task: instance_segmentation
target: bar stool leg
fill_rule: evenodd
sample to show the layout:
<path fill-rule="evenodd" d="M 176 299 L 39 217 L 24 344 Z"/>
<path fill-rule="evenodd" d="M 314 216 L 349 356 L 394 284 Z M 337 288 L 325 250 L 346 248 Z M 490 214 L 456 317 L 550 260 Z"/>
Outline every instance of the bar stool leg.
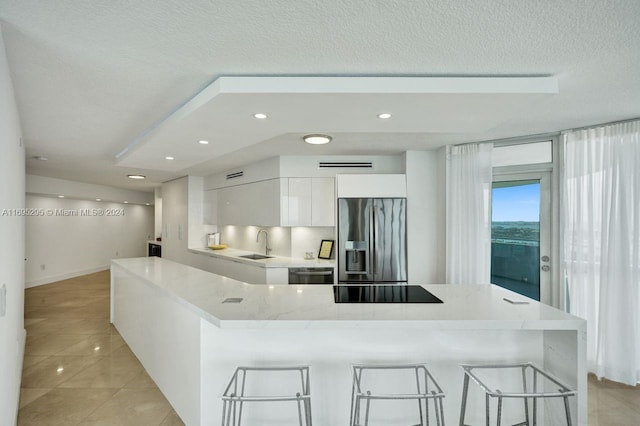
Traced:
<path fill-rule="evenodd" d="M 445 424 L 444 419 L 443 398 L 441 396 L 439 399 L 438 397 L 439 406 L 440 416 L 442 420 L 442 426 L 446 425 Z M 437 413 L 437 408 L 436 411 Z"/>
<path fill-rule="evenodd" d="M 369 415 L 370 407 L 370 398 L 367 398 L 366 401 L 365 417 L 365 421 L 364 426 L 368 426 Z M 370 391 L 368 391 L 367 392 L 370 396 Z"/>
<path fill-rule="evenodd" d="M 567 422 L 567 426 L 571 426 L 572 425 L 571 420 L 570 409 L 567 395 L 563 397 L 565 409 Z"/>
<path fill-rule="evenodd" d="M 498 397 L 497 420 L 496 426 L 500 426 L 501 424 L 502 406 L 502 397 Z"/>
<path fill-rule="evenodd" d="M 420 426 L 422 426 L 425 424 L 423 418 L 422 400 L 418 397 L 417 400 L 419 410 Z M 414 368 L 416 382 L 417 394 L 420 395 L 420 387 L 418 367 Z M 425 386 L 427 386 L 428 381 L 425 381 Z M 427 426 L 428 426 L 428 417 L 427 419 Z M 425 395 L 427 392 L 427 390 L 425 390 Z M 426 409 L 428 410 L 428 403 Z"/>
<path fill-rule="evenodd" d="M 466 407 L 468 391 L 469 382 L 469 378 L 468 373 L 467 375 L 465 370 L 463 386 L 463 391 L 460 416 L 459 426 L 464 426 L 464 421 L 465 417 Z"/>
<path fill-rule="evenodd" d="M 438 402 L 438 400 L 441 400 L 441 398 L 435 398 L 434 396 L 434 402 L 436 418 L 436 425 L 439 426 L 444 426 L 444 416 L 441 417 L 437 406 Z M 432 395 L 435 395 L 435 391 L 432 391 Z M 428 400 L 427 403 L 428 405 Z"/>
<path fill-rule="evenodd" d="M 486 426 L 490 426 L 490 399 L 489 394 L 485 394 L 486 415 Z"/>
<path fill-rule="evenodd" d="M 525 422 L 526 426 L 530 426 L 529 417 L 528 400 L 527 396 L 523 398 L 524 402 L 525 418 Z M 522 368 L 523 390 L 525 394 L 527 393 L 526 372 L 526 366 L 523 366 Z"/>

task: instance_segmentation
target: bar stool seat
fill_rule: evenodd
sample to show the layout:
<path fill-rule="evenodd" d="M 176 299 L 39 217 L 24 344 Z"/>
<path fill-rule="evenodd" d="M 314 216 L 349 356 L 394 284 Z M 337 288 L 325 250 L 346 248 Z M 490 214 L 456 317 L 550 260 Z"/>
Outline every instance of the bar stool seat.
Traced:
<path fill-rule="evenodd" d="M 537 424 L 537 400 L 541 398 L 562 398 L 564 403 L 566 425 L 571 426 L 571 416 L 568 397 L 576 395 L 577 391 L 571 389 L 550 374 L 531 363 L 523 363 L 492 365 L 461 365 L 464 371 L 464 379 L 459 426 L 466 426 L 465 419 L 469 382 L 470 378 L 485 392 L 485 409 L 486 425 L 490 426 L 490 398 L 497 398 L 497 416 L 496 425 L 500 426 L 502 419 L 502 406 L 504 398 L 523 398 L 525 421 L 512 426 L 520 426 L 525 425 L 529 426 Z M 480 378 L 481 371 L 498 370 L 501 369 L 521 369 L 515 374 L 521 374 L 522 386 L 522 391 L 508 392 L 501 391 L 499 386 L 492 386 L 486 383 L 489 380 Z M 529 400 L 532 400 L 532 422 L 530 422 L 529 407 Z"/>
<path fill-rule="evenodd" d="M 222 396 L 223 403 L 222 426 L 241 426 L 244 404 L 251 403 L 264 403 L 288 401 L 296 401 L 298 422 L 299 426 L 312 426 L 311 413 L 311 403 L 309 373 L 309 366 L 262 367 L 245 367 L 241 366 L 236 368 Z M 290 373 L 289 376 L 299 374 L 300 388 L 283 395 L 270 395 L 256 394 L 252 395 L 246 394 L 249 380 L 255 383 L 265 382 L 265 374 L 270 372 L 281 374 Z"/>
<path fill-rule="evenodd" d="M 430 426 L 430 414 L 429 401 L 433 402 L 433 410 L 436 422 L 435 424 L 444 426 L 443 399 L 445 395 L 440 387 L 427 368 L 425 364 L 412 364 L 408 365 L 353 365 L 353 377 L 350 426 L 368 426 L 370 419 L 370 410 L 372 401 L 379 400 L 417 400 L 417 416 L 420 422 L 410 426 Z M 364 380 L 365 372 L 368 380 L 375 382 L 376 372 L 389 371 L 399 375 L 400 370 L 413 370 L 411 387 L 415 386 L 415 392 L 407 393 L 385 393 L 368 390 Z M 363 409 L 362 404 L 364 400 L 364 423 L 360 423 Z M 382 388 L 385 386 L 380 384 L 380 377 L 375 388 Z M 407 377 L 412 371 L 407 371 Z"/>

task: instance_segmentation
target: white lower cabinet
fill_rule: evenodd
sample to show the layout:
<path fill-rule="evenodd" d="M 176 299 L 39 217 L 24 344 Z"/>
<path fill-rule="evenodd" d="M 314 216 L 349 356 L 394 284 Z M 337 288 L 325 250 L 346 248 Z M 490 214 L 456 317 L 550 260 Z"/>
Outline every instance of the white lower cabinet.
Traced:
<path fill-rule="evenodd" d="M 255 266 L 238 260 L 228 259 L 204 255 L 201 255 L 206 258 L 203 262 L 199 262 L 198 266 L 206 271 L 231 278 L 236 280 L 253 284 L 272 284 L 277 285 L 284 284 L 288 284 L 288 268 L 267 268 L 259 266 Z"/>

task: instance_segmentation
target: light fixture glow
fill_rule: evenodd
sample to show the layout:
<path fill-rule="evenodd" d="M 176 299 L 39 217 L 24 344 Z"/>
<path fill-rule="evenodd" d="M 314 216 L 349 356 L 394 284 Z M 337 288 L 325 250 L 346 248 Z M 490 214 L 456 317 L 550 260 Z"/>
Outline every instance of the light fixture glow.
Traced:
<path fill-rule="evenodd" d="M 64 369 L 63 367 L 58 367 L 56 371 L 58 372 L 56 373 L 61 373 L 65 370 Z"/>
<path fill-rule="evenodd" d="M 147 206 L 150 206 L 150 203 L 146 203 Z"/>
<path fill-rule="evenodd" d="M 59 195 L 56 197 L 60 198 L 64 198 L 66 196 L 62 195 Z"/>
<path fill-rule="evenodd" d="M 102 199 L 101 198 L 97 198 L 94 200 L 98 201 L 102 201 Z"/>
<path fill-rule="evenodd" d="M 392 117 L 392 114 L 388 113 L 380 113 L 376 116 L 380 119 L 388 119 Z"/>
<path fill-rule="evenodd" d="M 253 116 L 254 118 L 259 119 L 265 119 L 269 117 L 266 114 L 262 113 L 255 113 Z"/>
<path fill-rule="evenodd" d="M 135 174 L 130 174 L 126 176 L 131 179 L 145 179 L 146 177 L 147 176 Z"/>
<path fill-rule="evenodd" d="M 168 160 L 174 160 L 174 157 L 170 156 L 166 156 L 165 159 Z"/>
<path fill-rule="evenodd" d="M 130 203 L 129 202 L 125 200 L 124 203 L 126 204 Z"/>
<path fill-rule="evenodd" d="M 313 134 L 311 135 L 307 135 L 303 137 L 304 141 L 307 143 L 316 145 L 329 143 L 332 139 L 331 137 L 327 135 L 317 134 Z"/>
<path fill-rule="evenodd" d="M 203 145 L 205 145 L 209 144 L 209 141 L 205 140 L 200 140 L 199 143 Z"/>
<path fill-rule="evenodd" d="M 94 351 L 99 351 L 101 349 L 100 346 L 96 346 L 95 348 L 94 346 Z"/>

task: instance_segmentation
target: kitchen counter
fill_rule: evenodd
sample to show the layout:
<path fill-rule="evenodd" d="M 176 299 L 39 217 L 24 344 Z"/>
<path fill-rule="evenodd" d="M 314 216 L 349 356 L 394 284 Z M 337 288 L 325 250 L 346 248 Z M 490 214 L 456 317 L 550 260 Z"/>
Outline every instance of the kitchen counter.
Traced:
<path fill-rule="evenodd" d="M 232 248 L 228 248 L 219 250 L 215 250 L 207 248 L 189 248 L 189 252 L 233 261 L 266 268 L 287 268 L 310 267 L 335 267 L 335 260 L 331 259 L 327 260 L 323 259 L 315 259 L 309 260 L 301 258 L 293 258 L 274 255 L 267 259 L 262 259 L 256 260 L 243 258 L 238 256 L 256 254 L 255 252 L 246 251 Z"/>
<path fill-rule="evenodd" d="M 222 405 L 219 398 L 234 368 L 239 365 L 312 365 L 313 422 L 318 425 L 348 424 L 351 377 L 350 366 L 359 363 L 406 363 L 427 362 L 446 393 L 445 416 L 447 423 L 456 423 L 459 410 L 462 381 L 461 363 L 534 362 L 579 390 L 579 397 L 570 401 L 575 424 L 586 425 L 586 321 L 534 301 L 521 305 L 508 304 L 503 298 L 525 299 L 514 293 L 493 285 L 428 285 L 422 286 L 442 300 L 443 304 L 334 304 L 332 286 L 314 285 L 267 286 L 247 284 L 160 258 L 137 258 L 112 260 L 112 322 L 185 422 L 192 425 L 219 424 Z M 470 399 L 468 424 L 484 422 L 484 397 Z M 518 423 L 521 412 L 504 406 L 504 422 Z M 545 409 L 545 424 L 553 424 L 563 410 Z M 240 303 L 228 303 L 233 298 L 243 299 Z M 251 414 L 247 412 L 247 421 L 251 424 Z"/>

